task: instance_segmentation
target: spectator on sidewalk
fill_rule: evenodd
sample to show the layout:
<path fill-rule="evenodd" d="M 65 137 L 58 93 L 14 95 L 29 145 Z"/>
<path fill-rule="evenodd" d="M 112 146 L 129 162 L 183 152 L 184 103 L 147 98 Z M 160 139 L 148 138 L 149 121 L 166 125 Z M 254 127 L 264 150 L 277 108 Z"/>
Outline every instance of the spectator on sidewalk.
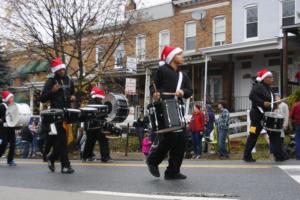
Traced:
<path fill-rule="evenodd" d="M 193 158 L 196 159 L 200 159 L 200 157 L 202 153 L 202 140 L 204 129 L 205 118 L 204 114 L 201 110 L 201 106 L 197 104 L 194 108 L 194 113 L 193 111 L 192 116 L 189 127 L 191 131 L 192 135 L 192 139 L 194 150 L 194 154 Z"/>
<path fill-rule="evenodd" d="M 277 105 L 277 109 L 276 111 L 284 117 L 283 128 L 282 128 L 280 137 L 282 150 L 284 153 L 286 157 L 287 155 L 284 149 L 284 144 L 285 132 L 287 131 L 289 122 L 289 108 L 287 104 L 283 101 L 281 101 L 281 95 L 277 93 L 275 95 L 275 99 L 276 101 L 280 101 Z M 272 147 L 272 144 L 271 145 Z"/>
<path fill-rule="evenodd" d="M 29 156 L 29 152 L 31 147 L 33 136 L 32 138 L 32 134 L 28 126 L 24 126 L 21 131 L 21 141 L 23 150 L 22 157 L 23 158 L 28 158 Z"/>
<path fill-rule="evenodd" d="M 228 135 L 229 123 L 230 118 L 229 117 L 229 111 L 225 108 L 225 104 L 224 102 L 220 102 L 218 105 L 218 108 L 221 112 L 219 117 L 217 121 L 217 129 L 218 149 L 220 157 L 223 157 L 228 158 L 229 156 L 228 150 L 226 148 L 226 139 Z"/>
<path fill-rule="evenodd" d="M 145 120 L 143 112 L 140 112 L 139 116 L 136 122 L 134 122 L 133 126 L 135 127 L 137 136 L 138 136 L 139 142 L 139 151 L 142 151 L 142 145 L 144 136 L 145 128 L 147 128 L 147 124 Z"/>
<path fill-rule="evenodd" d="M 206 106 L 206 124 L 204 134 L 205 139 L 205 143 L 203 152 L 206 153 L 208 152 L 208 144 L 211 140 L 210 139 L 210 135 L 214 128 L 215 118 L 215 114 L 211 105 L 212 104 L 208 102 Z"/>
<path fill-rule="evenodd" d="M 32 135 L 31 151 L 29 156 L 32 157 L 36 157 L 37 149 L 38 145 L 37 145 L 38 129 L 38 123 L 34 120 L 33 119 L 29 125 L 29 128 Z"/>
<path fill-rule="evenodd" d="M 148 155 L 149 155 L 152 142 L 151 141 L 149 137 L 149 135 L 150 134 L 146 133 L 142 143 L 142 151 L 145 156 L 145 159 L 147 159 Z"/>
<path fill-rule="evenodd" d="M 292 121 L 294 128 L 295 139 L 296 147 L 296 160 L 300 160 L 300 97 L 298 97 L 297 102 L 293 105 L 291 110 L 290 113 L 290 117 Z"/>

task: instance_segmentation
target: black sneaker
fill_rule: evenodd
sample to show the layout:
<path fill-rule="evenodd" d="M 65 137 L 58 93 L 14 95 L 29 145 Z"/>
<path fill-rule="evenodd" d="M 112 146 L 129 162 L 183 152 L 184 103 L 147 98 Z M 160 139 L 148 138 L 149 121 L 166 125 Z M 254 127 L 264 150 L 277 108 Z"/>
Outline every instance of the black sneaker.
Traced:
<path fill-rule="evenodd" d="M 48 167 L 51 172 L 54 172 L 55 170 L 55 162 L 53 161 L 48 160 Z"/>
<path fill-rule="evenodd" d="M 62 167 L 61 172 L 61 173 L 66 174 L 71 174 L 75 172 L 74 169 L 73 169 L 70 167 Z"/>
<path fill-rule="evenodd" d="M 244 161 L 248 163 L 252 163 L 257 161 L 256 160 L 252 158 L 243 158 Z"/>
<path fill-rule="evenodd" d="M 165 177 L 165 180 L 182 180 L 187 178 L 187 176 L 183 174 L 179 173 L 178 174 L 170 175 L 165 175 L 164 179 Z"/>
<path fill-rule="evenodd" d="M 155 177 L 160 177 L 160 174 L 158 166 L 150 164 L 147 162 L 148 169 L 151 174 Z"/>

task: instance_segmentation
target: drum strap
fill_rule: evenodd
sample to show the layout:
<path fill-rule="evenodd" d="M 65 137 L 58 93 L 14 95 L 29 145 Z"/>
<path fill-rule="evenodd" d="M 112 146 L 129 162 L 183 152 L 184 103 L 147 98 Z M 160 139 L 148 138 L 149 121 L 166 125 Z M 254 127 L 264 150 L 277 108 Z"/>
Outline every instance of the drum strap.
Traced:
<path fill-rule="evenodd" d="M 7 110 L 8 106 L 4 103 L 2 103 Z"/>
<path fill-rule="evenodd" d="M 271 93 L 271 111 L 273 111 L 274 107 L 274 97 L 272 91 Z"/>
<path fill-rule="evenodd" d="M 180 90 L 182 84 L 183 76 L 181 70 L 179 73 L 179 77 L 177 85 L 176 91 Z"/>

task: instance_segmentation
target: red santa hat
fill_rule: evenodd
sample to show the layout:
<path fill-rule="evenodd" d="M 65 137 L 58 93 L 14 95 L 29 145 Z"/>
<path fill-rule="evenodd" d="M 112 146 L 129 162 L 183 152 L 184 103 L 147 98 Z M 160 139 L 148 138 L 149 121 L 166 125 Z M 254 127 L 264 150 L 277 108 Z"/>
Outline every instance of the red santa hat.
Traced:
<path fill-rule="evenodd" d="M 91 91 L 92 98 L 99 98 L 103 99 L 105 96 L 105 92 L 97 87 L 95 86 L 94 86 Z"/>
<path fill-rule="evenodd" d="M 272 76 L 272 72 L 268 71 L 269 70 L 265 68 L 263 69 L 258 72 L 257 71 L 257 76 L 256 81 L 261 82 L 267 77 L 270 76 Z"/>
<path fill-rule="evenodd" d="M 55 72 L 60 70 L 62 69 L 66 69 L 66 67 L 61 58 L 58 57 L 58 58 L 53 59 L 50 64 L 51 65 L 51 69 L 52 73 L 56 73 Z"/>
<path fill-rule="evenodd" d="M 9 92 L 11 91 L 5 90 L 3 91 L 2 92 L 2 100 L 3 102 L 7 102 L 10 98 L 14 96 L 12 93 Z"/>
<path fill-rule="evenodd" d="M 165 64 L 170 64 L 171 62 L 175 56 L 176 55 L 184 51 L 182 49 L 177 47 L 177 48 L 170 46 L 165 46 L 161 54 L 161 61 L 159 63 L 160 67 L 161 66 Z"/>

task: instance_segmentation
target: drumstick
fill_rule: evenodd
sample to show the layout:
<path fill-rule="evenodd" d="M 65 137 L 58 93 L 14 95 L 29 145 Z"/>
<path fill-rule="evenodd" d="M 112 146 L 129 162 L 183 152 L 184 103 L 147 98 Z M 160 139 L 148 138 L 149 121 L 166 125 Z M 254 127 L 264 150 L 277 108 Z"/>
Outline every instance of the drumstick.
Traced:
<path fill-rule="evenodd" d="M 166 95 L 170 95 L 175 96 L 177 94 L 175 93 L 164 92 L 161 94 Z"/>
<path fill-rule="evenodd" d="M 273 102 L 273 104 L 281 102 L 286 100 L 290 98 L 291 97 L 286 97 L 288 98 L 281 99 L 277 101 Z"/>
<path fill-rule="evenodd" d="M 155 82 L 153 81 L 152 80 L 153 87 L 156 94 L 158 92 L 156 86 Z"/>

